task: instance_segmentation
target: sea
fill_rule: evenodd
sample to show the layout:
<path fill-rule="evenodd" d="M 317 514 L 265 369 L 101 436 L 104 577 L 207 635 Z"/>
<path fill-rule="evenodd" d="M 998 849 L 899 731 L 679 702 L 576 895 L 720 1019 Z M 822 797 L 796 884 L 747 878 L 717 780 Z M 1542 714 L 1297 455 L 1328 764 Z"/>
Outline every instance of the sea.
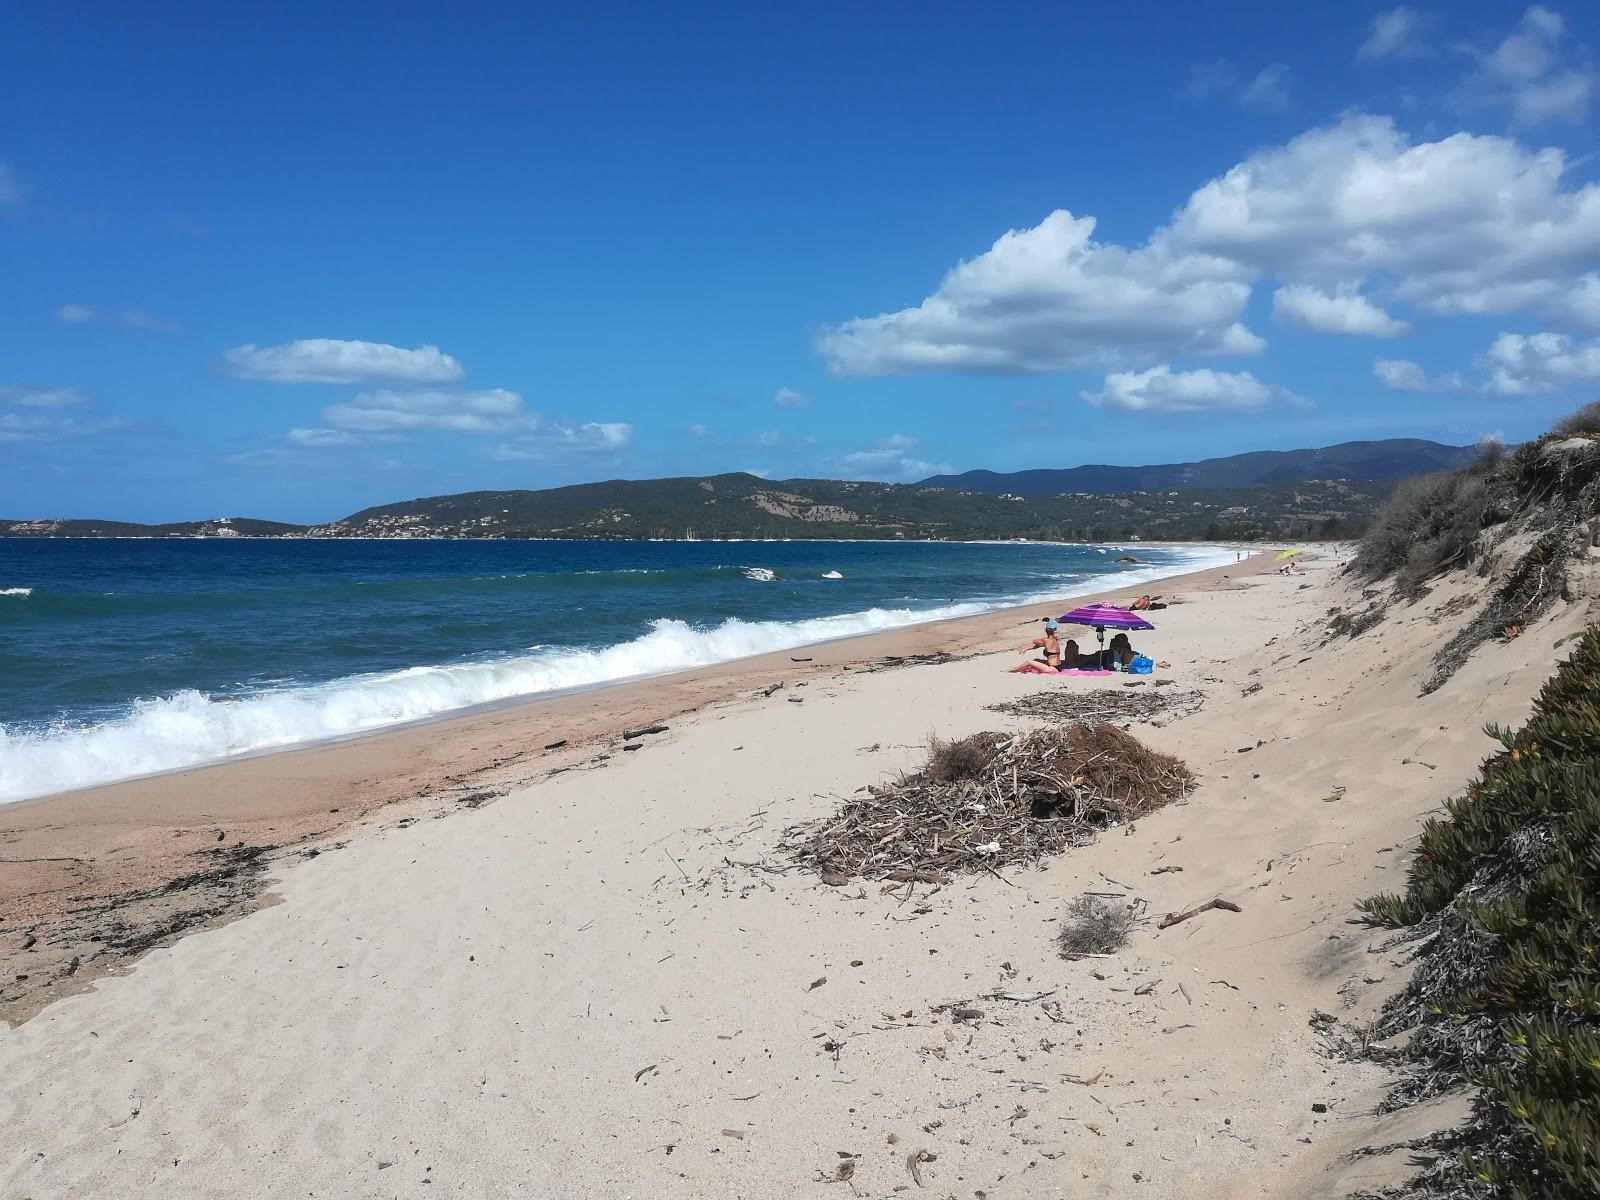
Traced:
<path fill-rule="evenodd" d="M 592 687 L 855 635 L 1133 583 L 1233 561 L 1235 552 L 1209 547 L 863 541 L 677 542 L 213 539 L 0 539 L 0 803 L 418 721 L 483 705 Z"/>

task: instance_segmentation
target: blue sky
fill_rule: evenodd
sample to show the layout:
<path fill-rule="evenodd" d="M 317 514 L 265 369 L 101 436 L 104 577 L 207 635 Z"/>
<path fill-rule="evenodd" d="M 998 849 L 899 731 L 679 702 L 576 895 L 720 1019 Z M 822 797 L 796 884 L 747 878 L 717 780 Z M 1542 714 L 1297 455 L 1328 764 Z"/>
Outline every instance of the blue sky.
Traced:
<path fill-rule="evenodd" d="M 1600 25 L 1591 6 L 1445 5 L 1166 6 L 1142 17 L 1091 5 L 543 6 L 292 4 L 269 6 L 11 5 L 0 25 L 0 514 L 178 519 L 233 514 L 311 521 L 418 494 L 722 470 L 914 480 L 934 470 L 1167 461 L 1370 437 L 1523 438 L 1600 390 Z"/>

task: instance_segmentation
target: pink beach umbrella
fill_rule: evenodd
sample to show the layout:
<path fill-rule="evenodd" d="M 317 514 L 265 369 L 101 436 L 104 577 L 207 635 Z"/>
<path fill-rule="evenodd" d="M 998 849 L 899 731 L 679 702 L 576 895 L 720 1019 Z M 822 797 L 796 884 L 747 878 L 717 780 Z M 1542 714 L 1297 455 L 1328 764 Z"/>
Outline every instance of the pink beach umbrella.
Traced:
<path fill-rule="evenodd" d="M 1129 630 L 1147 630 L 1154 629 L 1153 625 L 1131 610 L 1104 604 L 1095 604 L 1077 608 L 1059 618 L 1060 622 L 1095 627 L 1102 650 L 1105 642 L 1104 632 L 1106 628 Z"/>

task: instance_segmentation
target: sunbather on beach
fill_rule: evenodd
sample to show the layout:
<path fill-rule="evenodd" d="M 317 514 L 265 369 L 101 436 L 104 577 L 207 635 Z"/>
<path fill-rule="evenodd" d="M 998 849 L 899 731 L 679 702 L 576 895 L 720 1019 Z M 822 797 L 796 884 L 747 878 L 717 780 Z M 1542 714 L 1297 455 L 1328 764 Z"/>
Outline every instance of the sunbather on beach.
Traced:
<path fill-rule="evenodd" d="M 1060 670 L 1091 669 L 1095 667 L 1096 663 L 1093 655 L 1087 655 L 1081 653 L 1075 640 L 1069 639 L 1062 644 L 1060 664 Z"/>
<path fill-rule="evenodd" d="M 1010 673 L 1056 673 L 1061 667 L 1061 647 L 1057 636 L 1058 624 L 1047 620 L 1043 637 L 1032 640 L 1022 648 L 1023 652 L 1042 651 L 1041 656 L 1024 662 L 1010 669 Z"/>

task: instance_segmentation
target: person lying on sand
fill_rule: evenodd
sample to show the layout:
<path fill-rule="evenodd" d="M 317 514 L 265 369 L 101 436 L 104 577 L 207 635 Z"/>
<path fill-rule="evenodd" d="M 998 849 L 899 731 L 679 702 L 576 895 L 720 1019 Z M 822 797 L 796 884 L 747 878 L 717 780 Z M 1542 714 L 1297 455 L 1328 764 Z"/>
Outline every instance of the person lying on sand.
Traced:
<path fill-rule="evenodd" d="M 1024 654 L 1036 650 L 1042 651 L 1042 657 L 1031 659 L 1010 669 L 1010 673 L 1056 673 L 1061 667 L 1061 647 L 1057 637 L 1058 625 L 1053 621 L 1045 621 L 1044 636 L 1031 641 L 1022 648 Z"/>

